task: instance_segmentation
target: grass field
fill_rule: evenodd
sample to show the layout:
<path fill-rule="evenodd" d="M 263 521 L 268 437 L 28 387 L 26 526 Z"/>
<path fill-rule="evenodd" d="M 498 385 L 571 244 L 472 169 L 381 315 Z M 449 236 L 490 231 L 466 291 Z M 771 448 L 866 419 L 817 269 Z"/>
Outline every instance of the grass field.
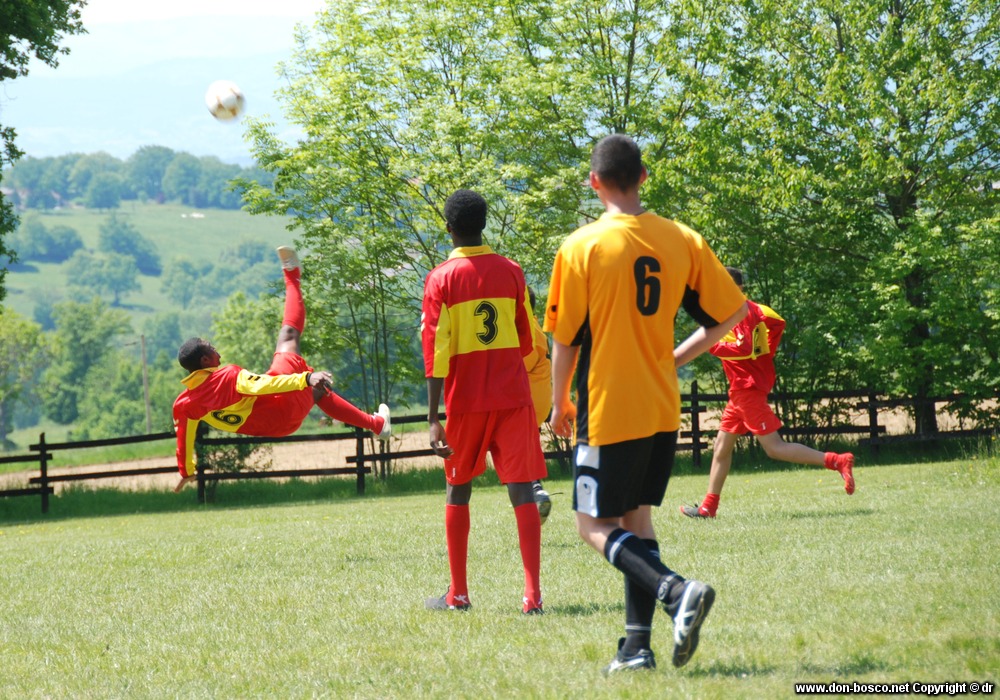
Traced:
<path fill-rule="evenodd" d="M 285 229 L 286 219 L 279 217 L 252 216 L 241 210 L 234 211 L 210 209 L 200 210 L 176 204 L 162 204 L 125 202 L 115 215 L 134 226 L 137 231 L 156 245 L 163 265 L 173 258 L 205 259 L 214 264 L 222 250 L 244 241 L 259 241 L 275 246 L 292 241 L 293 235 Z M 43 292 L 65 297 L 65 275 L 60 264 L 31 262 L 36 272 L 19 271 L 10 273 L 6 280 L 8 295 L 4 303 L 24 317 L 32 318 L 36 296 Z M 87 249 L 97 250 L 100 226 L 108 219 L 108 212 L 84 209 L 66 209 L 47 213 L 22 211 L 21 217 L 37 214 L 46 228 L 61 225 L 76 229 Z M 176 309 L 160 291 L 161 278 L 140 275 L 141 292 L 126 296 L 121 303 L 135 320 L 156 312 Z M 191 213 L 200 213 L 203 218 L 193 218 Z"/>
<path fill-rule="evenodd" d="M 356 498 L 351 480 L 330 479 L 314 484 L 225 484 L 213 504 L 198 506 L 191 491 L 184 494 L 74 491 L 56 497 L 50 517 L 37 514 L 37 499 L 0 499 L 0 659 L 0 698 L 306 697 L 793 698 L 794 683 L 995 682 L 1000 679 L 1000 561 L 996 532 L 1000 519 L 1000 459 L 976 458 L 959 461 L 858 468 L 858 493 L 845 497 L 836 474 L 810 468 L 732 474 L 717 521 L 688 521 L 676 507 L 703 494 L 705 475 L 676 476 L 656 517 L 664 559 L 682 573 L 711 582 L 719 592 L 694 660 L 682 670 L 670 666 L 671 622 L 658 612 L 653 638 L 659 669 L 603 679 L 599 672 L 611 657 L 623 624 L 622 577 L 579 541 L 573 527 L 566 478 L 548 481 L 556 506 L 543 531 L 543 586 L 547 615 L 529 618 L 519 614 L 522 581 L 514 520 L 503 489 L 487 478 L 473 491 L 469 573 L 473 608 L 468 614 L 425 612 L 423 598 L 444 593 L 448 578 L 443 525 L 443 480 L 439 471 L 401 474 Z"/>

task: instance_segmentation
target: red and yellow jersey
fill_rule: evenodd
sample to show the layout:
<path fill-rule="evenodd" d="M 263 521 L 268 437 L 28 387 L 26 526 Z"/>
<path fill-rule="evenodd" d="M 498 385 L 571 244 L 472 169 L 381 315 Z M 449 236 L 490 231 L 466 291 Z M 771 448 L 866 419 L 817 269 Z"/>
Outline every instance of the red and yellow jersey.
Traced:
<path fill-rule="evenodd" d="M 608 213 L 571 234 L 558 250 L 551 279 L 544 327 L 563 345 L 580 346 L 577 368 L 577 441 L 592 445 L 605 445 L 676 430 L 680 427 L 680 397 L 674 357 L 674 317 L 681 306 L 702 326 L 711 327 L 733 315 L 745 301 L 742 293 L 701 236 L 680 224 L 648 212 L 636 216 Z"/>
<path fill-rule="evenodd" d="M 295 418 L 301 423 L 312 404 L 312 392 L 307 383 L 308 372 L 285 375 L 254 374 L 235 365 L 227 365 L 223 367 L 197 370 L 181 381 L 187 387 L 174 402 L 173 417 L 177 440 L 177 463 L 182 476 L 193 475 L 196 464 L 194 445 L 198 422 L 202 421 L 219 430 L 244 434 L 274 437 L 293 432 L 296 427 Z M 298 416 L 288 417 L 288 402 L 267 401 L 268 396 L 308 391 L 308 401 L 295 402 L 305 406 L 305 412 Z M 290 422 L 291 430 L 275 430 L 277 416 L 283 425 Z"/>
<path fill-rule="evenodd" d="M 539 427 L 548 419 L 552 406 L 551 364 L 548 340 L 533 313 L 529 313 L 529 318 L 532 334 L 532 351 L 524 357 L 525 368 L 528 374 L 531 397 Z"/>
<path fill-rule="evenodd" d="M 448 259 L 432 270 L 425 281 L 422 321 L 422 340 L 426 377 L 444 378 L 444 399 L 447 413 L 499 410 L 531 405 L 531 395 L 523 357 L 532 351 L 532 336 L 525 302 L 526 288 L 523 272 L 517 264 L 484 246 L 461 246 L 452 251 Z"/>
<path fill-rule="evenodd" d="M 780 342 L 785 326 L 785 320 L 769 307 L 748 301 L 748 315 L 742 320 L 718 343 L 710 349 L 711 353 L 720 358 L 731 389 L 755 389 L 765 392 L 770 392 L 775 382 L 774 354 Z"/>

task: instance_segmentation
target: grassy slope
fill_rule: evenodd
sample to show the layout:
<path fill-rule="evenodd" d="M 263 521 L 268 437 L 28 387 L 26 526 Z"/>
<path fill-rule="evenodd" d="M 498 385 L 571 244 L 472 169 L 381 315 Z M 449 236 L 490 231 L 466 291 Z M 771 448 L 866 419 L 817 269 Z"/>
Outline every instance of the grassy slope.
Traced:
<path fill-rule="evenodd" d="M 285 229 L 285 219 L 251 215 L 243 211 L 199 210 L 175 204 L 142 204 L 128 202 L 116 213 L 156 245 L 164 265 L 174 257 L 202 258 L 214 263 L 222 250 L 243 241 L 262 241 L 274 246 L 293 241 L 293 235 Z M 31 263 L 38 272 L 11 272 L 7 278 L 8 296 L 4 304 L 30 319 L 35 305 L 34 295 L 44 290 L 65 297 L 65 274 L 61 265 L 46 263 Z M 108 213 L 82 209 L 71 209 L 41 215 L 40 219 L 46 226 L 65 225 L 77 230 L 88 249 L 97 250 L 100 226 L 108 217 Z M 160 293 L 160 278 L 140 276 L 142 291 L 123 298 L 123 305 L 140 327 L 142 319 L 155 312 L 171 310 L 174 306 Z M 193 212 L 203 214 L 205 218 L 191 218 Z"/>
<path fill-rule="evenodd" d="M 51 517 L 15 514 L 1 501 L 0 634 L 0 697 L 380 697 L 792 698 L 794 682 L 996 681 L 1000 660 L 1000 607 L 994 589 L 1000 574 L 994 534 L 1000 518 L 1000 462 L 975 460 L 860 468 L 858 493 L 846 498 L 835 474 L 812 469 L 732 475 L 718 521 L 687 521 L 675 510 L 680 501 L 703 493 L 705 476 L 677 476 L 656 519 L 665 560 L 681 572 L 711 581 L 720 592 L 694 660 L 681 671 L 670 667 L 670 621 L 658 613 L 652 640 L 660 665 L 656 671 L 602 679 L 600 669 L 610 658 L 623 624 L 621 577 L 575 536 L 565 481 L 549 481 L 557 505 L 543 531 L 543 586 L 548 615 L 536 619 L 520 616 L 521 574 L 512 515 L 503 489 L 489 482 L 478 486 L 473 501 L 469 573 L 474 610 L 464 615 L 424 611 L 422 598 L 442 593 L 447 583 L 440 471 L 409 488 L 403 476 L 357 499 L 348 480 L 326 480 L 322 486 L 242 484 L 221 486 L 216 504 L 197 507 L 192 493 L 131 495 L 78 492 L 59 497 Z"/>

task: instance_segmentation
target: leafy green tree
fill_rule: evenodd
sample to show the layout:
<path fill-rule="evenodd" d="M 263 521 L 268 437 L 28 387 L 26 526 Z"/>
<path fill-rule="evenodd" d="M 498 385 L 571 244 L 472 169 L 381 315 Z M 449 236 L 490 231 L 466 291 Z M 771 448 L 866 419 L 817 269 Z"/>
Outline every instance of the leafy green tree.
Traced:
<path fill-rule="evenodd" d="M 81 156 L 74 164 L 69 173 L 70 192 L 73 197 L 86 197 L 92 182 L 97 176 L 106 175 L 119 175 L 123 169 L 122 161 L 104 152 L 98 152 Z"/>
<path fill-rule="evenodd" d="M 66 263 L 65 270 L 68 286 L 99 296 L 111 295 L 112 299 L 111 306 L 119 307 L 123 296 L 141 289 L 138 279 L 138 269 L 133 258 L 123 255 L 94 254 L 81 249 Z"/>
<path fill-rule="evenodd" d="M 964 390 L 991 397 L 1000 385 L 996 276 L 1000 271 L 1000 247 L 997 242 L 1000 199 L 993 188 L 1000 174 L 1000 5 L 973 1 L 895 0 L 887 3 L 725 2 L 704 4 L 696 13 L 703 23 L 731 28 L 707 43 L 706 70 L 700 84 L 717 117 L 694 128 L 692 136 L 713 150 L 690 148 L 686 162 L 704 196 L 704 230 L 724 242 L 723 249 L 756 278 L 756 294 L 768 297 L 792 322 L 781 358 L 789 365 L 783 379 L 798 388 L 837 388 L 868 384 L 880 390 L 923 400 Z M 933 403 L 918 403 L 913 412 L 917 433 L 932 434 L 938 427 Z"/>
<path fill-rule="evenodd" d="M 113 256 L 126 256 L 132 258 L 139 271 L 143 274 L 154 276 L 159 276 L 162 271 L 160 256 L 155 244 L 150 240 L 142 235 L 132 224 L 113 213 L 99 226 L 98 250 Z"/>
<path fill-rule="evenodd" d="M 107 172 L 94 174 L 87 186 L 84 198 L 85 205 L 89 208 L 103 210 L 118 208 L 121 200 L 122 190 L 122 181 L 119 175 Z"/>
<path fill-rule="evenodd" d="M 0 26 L 0 88 L 4 81 L 27 75 L 30 61 L 35 58 L 52 67 L 57 67 L 59 55 L 69 52 L 58 45 L 64 35 L 80 34 L 85 31 L 80 20 L 80 11 L 86 0 L 47 0 L 43 2 L 12 2 L 8 0 L 0 6 L 3 22 Z M 7 237 L 16 229 L 17 219 L 9 202 L 0 193 L 0 257 L 15 258 L 13 254 L 6 246 Z M 15 145 L 16 130 L 0 123 L 0 183 L 4 166 L 15 162 L 22 154 Z M 8 267 L 0 265 L 0 303 L 6 295 L 5 279 Z"/>
<path fill-rule="evenodd" d="M 168 299 L 183 308 L 188 308 L 191 303 L 199 294 L 199 290 L 204 284 L 204 280 L 212 271 L 214 267 L 212 263 L 202 260 L 195 261 L 185 257 L 178 257 L 168 260 L 161 282 L 161 289 Z"/>
<path fill-rule="evenodd" d="M 44 368 L 48 360 L 48 352 L 46 340 L 40 326 L 20 316 L 12 310 L 0 307 L 0 449 L 4 449 L 8 443 L 8 435 L 18 404 L 33 399 L 33 381 Z"/>
<path fill-rule="evenodd" d="M 166 169 L 176 154 L 172 149 L 162 146 L 143 146 L 128 158 L 125 165 L 127 176 L 136 192 L 153 201 L 162 202 L 164 198 L 163 181 Z"/>
<path fill-rule="evenodd" d="M 197 206 L 198 188 L 201 178 L 201 163 L 198 158 L 187 153 L 178 153 L 166 168 L 163 176 L 162 185 L 165 197 L 169 200 L 177 200 L 186 205 Z"/>
<path fill-rule="evenodd" d="M 108 308 L 104 302 L 96 298 L 87 303 L 67 302 L 56 304 L 53 311 L 56 327 L 50 337 L 53 361 L 44 373 L 38 390 L 46 416 L 61 424 L 72 424 L 77 418 L 79 401 L 85 390 L 87 376 L 92 368 L 98 366 L 110 350 L 119 342 L 121 336 L 132 332 L 128 317 L 124 311 Z"/>

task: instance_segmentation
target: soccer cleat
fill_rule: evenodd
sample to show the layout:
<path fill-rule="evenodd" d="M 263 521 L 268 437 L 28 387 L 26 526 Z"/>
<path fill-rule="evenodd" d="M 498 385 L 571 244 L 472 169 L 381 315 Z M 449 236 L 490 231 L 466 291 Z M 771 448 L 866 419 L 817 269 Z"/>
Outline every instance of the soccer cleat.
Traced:
<path fill-rule="evenodd" d="M 446 594 L 440 597 L 433 597 L 425 599 L 425 608 L 429 610 L 447 610 L 466 611 L 471 608 L 471 604 L 468 599 L 467 595 L 454 596 L 454 603 L 449 604 L 447 600 L 450 590 Z"/>
<path fill-rule="evenodd" d="M 540 482 L 535 482 L 534 491 L 534 500 L 537 505 L 542 525 L 544 524 L 551 511 L 552 503 L 549 495 L 541 486 Z"/>
<path fill-rule="evenodd" d="M 674 637 L 673 664 L 676 668 L 686 664 L 694 653 L 698 646 L 700 627 L 712 606 L 715 596 L 715 591 L 707 584 L 694 580 L 688 580 L 686 584 L 674 618 Z"/>
<path fill-rule="evenodd" d="M 845 492 L 849 495 L 853 494 L 855 490 L 855 482 L 853 474 L 854 456 L 852 453 L 844 453 L 836 456 L 835 461 L 836 468 L 841 474 L 844 480 L 844 484 Z"/>
<path fill-rule="evenodd" d="M 715 514 L 710 513 L 699 506 L 685 505 L 680 507 L 680 512 L 684 515 L 691 518 L 716 518 Z"/>
<path fill-rule="evenodd" d="M 277 248 L 277 253 L 282 265 L 283 270 L 289 271 L 300 268 L 300 262 L 295 250 L 286 246 L 281 246 Z"/>
<path fill-rule="evenodd" d="M 526 615 L 540 615 L 544 614 L 543 606 L 541 600 L 531 603 L 527 597 L 522 597 L 523 603 L 522 613 Z"/>
<path fill-rule="evenodd" d="M 618 672 L 630 670 L 647 669 L 651 670 L 656 668 L 655 657 L 651 649 L 641 649 L 636 654 L 629 656 L 623 656 L 622 649 L 625 642 L 625 638 L 620 638 L 618 642 L 618 651 L 614 659 L 602 671 L 603 675 L 607 676 Z"/>
<path fill-rule="evenodd" d="M 390 409 L 386 404 L 382 403 L 379 407 L 378 411 L 372 415 L 384 418 L 384 423 L 381 431 L 375 436 L 382 441 L 388 441 L 391 435 L 391 424 Z"/>

